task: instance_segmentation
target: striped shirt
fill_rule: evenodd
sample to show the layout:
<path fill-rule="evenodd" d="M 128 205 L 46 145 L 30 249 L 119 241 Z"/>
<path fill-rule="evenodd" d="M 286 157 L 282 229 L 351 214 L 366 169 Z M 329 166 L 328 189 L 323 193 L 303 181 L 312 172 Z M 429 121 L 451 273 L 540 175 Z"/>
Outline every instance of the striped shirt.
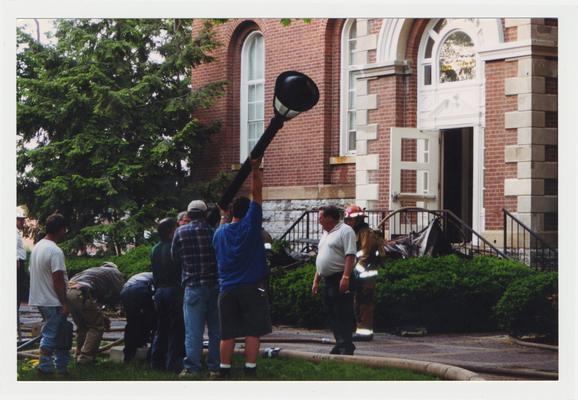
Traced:
<path fill-rule="evenodd" d="M 182 287 L 212 287 L 218 285 L 218 279 L 217 264 L 214 250 L 212 245 L 212 241 L 214 233 L 214 228 L 205 221 L 194 220 L 188 224 L 182 226 L 177 229 L 173 238 L 171 250 L 174 260 L 181 265 Z"/>
<path fill-rule="evenodd" d="M 120 294 L 124 284 L 124 278 L 122 274 L 116 267 L 108 266 L 101 266 L 87 269 L 73 276 L 69 282 L 69 287 L 79 286 L 89 288 L 90 293 L 100 304 L 113 305 L 119 304 Z"/>

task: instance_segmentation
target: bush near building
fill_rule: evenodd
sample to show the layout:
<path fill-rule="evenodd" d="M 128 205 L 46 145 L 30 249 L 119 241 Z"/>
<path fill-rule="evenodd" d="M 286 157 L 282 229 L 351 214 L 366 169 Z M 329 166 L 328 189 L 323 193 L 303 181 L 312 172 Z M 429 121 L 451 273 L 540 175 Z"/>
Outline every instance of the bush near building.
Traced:
<path fill-rule="evenodd" d="M 516 337 L 528 333 L 544 335 L 546 340 L 550 342 L 556 342 L 558 335 L 558 274 L 553 272 L 546 272 L 532 275 L 516 281 L 508 288 L 495 307 L 495 313 L 500 327 Z"/>
<path fill-rule="evenodd" d="M 489 257 L 477 257 L 471 260 L 452 256 L 435 258 L 426 257 L 388 262 L 379 271 L 376 288 L 375 324 L 377 330 L 392 331 L 401 326 L 424 326 L 430 332 L 472 332 L 495 331 L 508 328 L 504 321 L 520 321 L 523 330 L 534 329 L 533 333 L 550 329 L 557 321 L 557 314 L 544 307 L 540 308 L 532 306 L 535 297 L 540 297 L 534 289 L 535 285 L 525 291 L 515 290 L 522 282 L 536 283 L 546 279 L 550 282 L 557 281 L 557 274 L 536 272 L 525 265 L 512 261 Z M 321 296 L 312 297 L 310 290 L 315 268 L 314 264 L 307 264 L 300 268 L 271 278 L 272 317 L 275 324 L 296 324 L 306 327 L 326 327 Z M 515 297 L 512 291 L 516 294 L 516 307 L 507 307 L 508 299 Z"/>
<path fill-rule="evenodd" d="M 516 335 L 527 333 L 542 334 L 552 338 L 557 337 L 557 273 L 538 272 L 518 262 L 491 257 L 479 257 L 467 259 L 453 255 L 437 258 L 425 257 L 390 261 L 380 268 L 376 286 L 375 323 L 376 330 L 392 331 L 401 326 L 423 326 L 430 332 L 485 332 L 503 330 Z M 278 325 L 294 325 L 310 328 L 325 328 L 327 324 L 322 302 L 322 295 L 311 296 L 311 286 L 315 271 L 315 263 L 308 263 L 296 269 L 271 274 L 269 281 L 272 321 Z M 84 269 L 110 261 L 115 263 L 127 278 L 137 273 L 150 270 L 150 245 L 137 247 L 121 256 L 103 257 L 67 257 L 68 275 L 72 276 Z"/>

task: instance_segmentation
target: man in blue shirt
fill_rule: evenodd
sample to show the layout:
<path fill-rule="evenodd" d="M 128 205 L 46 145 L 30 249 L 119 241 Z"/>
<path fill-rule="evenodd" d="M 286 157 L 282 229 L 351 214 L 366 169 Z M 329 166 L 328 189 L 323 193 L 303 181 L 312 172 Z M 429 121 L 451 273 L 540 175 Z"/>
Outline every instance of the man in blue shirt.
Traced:
<path fill-rule="evenodd" d="M 260 336 L 272 332 L 268 299 L 264 284 L 268 273 L 262 236 L 262 178 L 260 170 L 261 159 L 252 160 L 252 201 L 245 197 L 240 197 L 235 200 L 231 208 L 232 220 L 231 224 L 226 224 L 227 213 L 222 210 L 221 225 L 214 235 L 213 243 L 216 253 L 219 272 L 220 293 L 219 298 L 219 315 L 221 331 L 221 343 L 220 347 L 221 359 L 220 371 L 222 377 L 227 378 L 230 374 L 232 356 L 236 337 L 245 337 L 245 373 L 249 376 L 256 375 L 256 364 L 260 343 Z"/>

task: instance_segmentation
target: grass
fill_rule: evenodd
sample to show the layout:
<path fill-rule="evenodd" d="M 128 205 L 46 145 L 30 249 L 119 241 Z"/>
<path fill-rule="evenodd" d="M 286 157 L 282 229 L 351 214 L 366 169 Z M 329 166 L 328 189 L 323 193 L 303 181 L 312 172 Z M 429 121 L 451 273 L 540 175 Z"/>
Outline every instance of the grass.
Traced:
<path fill-rule="evenodd" d="M 267 381 L 355 381 L 359 380 L 374 381 L 398 381 L 439 380 L 435 377 L 404 370 L 389 368 L 375 369 L 357 365 L 341 363 L 334 361 L 324 361 L 318 364 L 302 360 L 276 359 L 258 359 L 258 377 L 250 380 Z M 18 361 L 18 381 L 42 381 L 46 380 L 79 381 L 152 381 L 191 380 L 208 380 L 205 373 L 198 377 L 178 378 L 175 374 L 153 370 L 143 361 L 137 361 L 126 364 L 112 362 L 107 359 L 100 359 L 93 365 L 77 365 L 73 360 L 69 368 L 69 374 L 65 377 L 60 376 L 48 377 L 38 375 L 35 366 L 38 360 Z M 243 362 L 241 357 L 235 356 L 231 380 L 248 380 L 243 373 Z"/>

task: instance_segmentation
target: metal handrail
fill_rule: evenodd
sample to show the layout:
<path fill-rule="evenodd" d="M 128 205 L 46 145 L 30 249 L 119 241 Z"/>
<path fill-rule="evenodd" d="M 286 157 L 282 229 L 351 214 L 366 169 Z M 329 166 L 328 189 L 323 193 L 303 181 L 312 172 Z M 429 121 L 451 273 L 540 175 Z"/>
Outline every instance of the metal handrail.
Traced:
<path fill-rule="evenodd" d="M 427 213 L 442 218 L 444 224 L 444 228 L 448 228 L 450 221 L 454 227 L 458 229 L 462 239 L 462 246 L 466 247 L 467 243 L 470 243 L 470 253 L 475 252 L 470 239 L 469 242 L 464 232 L 465 231 L 477 239 L 478 243 L 482 242 L 484 246 L 484 252 L 486 246 L 490 248 L 490 253 L 494 253 L 498 256 L 506 259 L 510 258 L 505 253 L 500 250 L 473 229 L 450 210 L 431 210 L 423 208 L 411 207 L 405 207 L 393 211 L 383 218 L 377 227 L 384 231 L 385 229 L 385 224 L 395 215 L 404 213 L 407 222 L 408 216 L 406 215 L 413 213 Z"/>
<path fill-rule="evenodd" d="M 503 221 L 503 239 L 504 253 L 508 253 L 512 256 L 530 266 L 540 269 L 557 269 L 558 255 L 557 250 L 553 248 L 541 237 L 529 227 L 504 208 L 502 210 L 504 216 Z M 516 246 L 514 246 L 514 228 L 513 223 L 510 223 L 511 228 L 510 235 L 510 247 L 508 247 L 508 217 L 516 223 Z M 522 230 L 523 237 L 522 244 L 520 247 L 520 227 Z M 530 245 L 526 246 L 526 233 L 530 239 Z M 532 243 L 536 243 L 536 246 L 532 246 Z"/>
<path fill-rule="evenodd" d="M 285 241 L 289 242 L 289 247 L 294 248 L 296 243 L 301 243 L 305 249 L 309 248 L 311 244 L 306 242 L 310 239 L 318 239 L 321 235 L 322 231 L 320 226 L 317 221 L 317 208 L 316 209 L 304 211 L 302 215 L 280 236 L 279 241 Z M 371 227 L 372 223 L 375 218 L 374 214 L 378 214 L 378 217 L 387 214 L 388 210 L 365 210 L 366 214 L 368 214 L 368 222 Z"/>
<path fill-rule="evenodd" d="M 286 236 L 288 236 L 293 229 L 303 220 L 310 211 L 306 211 L 291 225 L 279 239 L 280 241 L 284 240 Z"/>

